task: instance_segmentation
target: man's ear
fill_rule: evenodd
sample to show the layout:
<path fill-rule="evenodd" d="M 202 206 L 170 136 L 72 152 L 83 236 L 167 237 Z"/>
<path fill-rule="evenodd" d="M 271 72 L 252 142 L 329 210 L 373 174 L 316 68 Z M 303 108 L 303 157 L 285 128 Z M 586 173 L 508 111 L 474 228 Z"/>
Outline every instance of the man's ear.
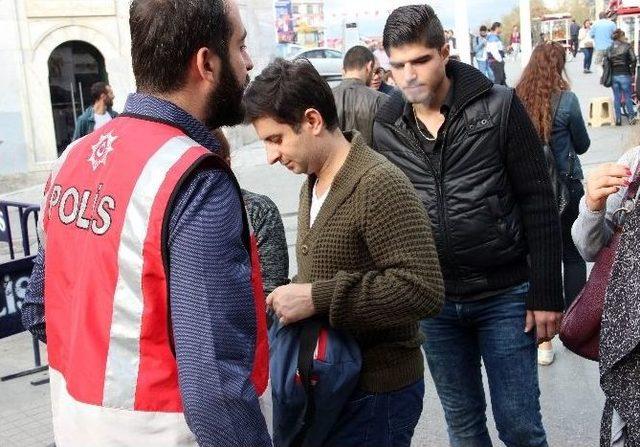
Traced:
<path fill-rule="evenodd" d="M 324 127 L 324 120 L 322 116 L 319 111 L 313 108 L 310 108 L 305 111 L 304 116 L 304 120 L 303 125 L 308 127 L 312 134 L 316 136 L 320 134 Z"/>
<path fill-rule="evenodd" d="M 450 47 L 448 43 L 446 43 L 441 47 L 440 54 L 444 60 L 448 59 L 450 55 Z"/>
<path fill-rule="evenodd" d="M 196 53 L 192 61 L 192 70 L 189 71 L 195 76 L 197 80 L 202 80 L 210 82 L 217 85 L 219 81 L 221 72 L 221 58 L 207 47 L 202 47 Z"/>

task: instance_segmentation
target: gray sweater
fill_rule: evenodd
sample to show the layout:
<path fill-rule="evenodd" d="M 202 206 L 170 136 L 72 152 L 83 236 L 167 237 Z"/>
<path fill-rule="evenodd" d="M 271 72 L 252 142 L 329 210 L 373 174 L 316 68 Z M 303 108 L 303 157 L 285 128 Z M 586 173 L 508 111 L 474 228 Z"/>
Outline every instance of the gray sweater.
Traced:
<path fill-rule="evenodd" d="M 580 200 L 580 213 L 572 228 L 572 236 L 575 244 L 582 257 L 588 262 L 593 262 L 601 248 L 607 244 L 613 235 L 613 230 L 612 215 L 620 206 L 628 189 L 623 187 L 616 193 L 608 197 L 605 210 L 595 212 L 588 209 L 585 197 Z M 640 161 L 640 145 L 626 152 L 617 162 L 629 166 L 632 172 L 636 172 Z"/>

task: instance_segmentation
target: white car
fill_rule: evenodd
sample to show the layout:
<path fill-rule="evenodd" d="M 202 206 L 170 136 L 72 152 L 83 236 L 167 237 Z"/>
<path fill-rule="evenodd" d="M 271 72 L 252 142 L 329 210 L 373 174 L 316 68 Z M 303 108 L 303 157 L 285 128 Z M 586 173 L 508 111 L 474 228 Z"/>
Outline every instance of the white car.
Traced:
<path fill-rule="evenodd" d="M 341 51 L 329 48 L 313 48 L 301 52 L 292 57 L 291 60 L 305 58 L 309 60 L 319 73 L 322 76 L 330 79 L 341 78 L 343 65 L 343 55 Z"/>

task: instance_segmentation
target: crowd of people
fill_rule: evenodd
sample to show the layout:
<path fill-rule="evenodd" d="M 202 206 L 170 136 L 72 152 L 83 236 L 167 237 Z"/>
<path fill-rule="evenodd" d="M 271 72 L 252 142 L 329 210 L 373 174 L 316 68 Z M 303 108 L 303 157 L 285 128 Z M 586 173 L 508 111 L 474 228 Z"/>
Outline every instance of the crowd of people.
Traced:
<path fill-rule="evenodd" d="M 549 445 L 542 419 L 537 366 L 553 362 L 552 339 L 559 333 L 563 316 L 587 282 L 586 265 L 620 232 L 603 312 L 600 358 L 602 388 L 607 398 L 601 431 L 602 447 L 640 444 L 638 347 L 640 207 L 634 207 L 638 195 L 640 150 L 632 149 L 617 162 L 599 166 L 585 181 L 579 157 L 591 144 L 576 96 L 565 75 L 566 47 L 554 42 L 537 45 L 515 89 L 506 87 L 501 23 L 481 28 L 472 48 L 478 69 L 458 60 L 449 52 L 454 33 L 445 31 L 435 11 L 426 4 L 397 7 L 386 20 L 381 50 L 355 46 L 344 55 L 342 83 L 332 89 L 308 61 L 275 59 L 250 82 L 253 64 L 245 46 L 247 35 L 235 0 L 193 0 L 189 2 L 131 1 L 130 12 L 132 61 L 137 87 L 119 116 L 112 111 L 113 92 L 105 83 L 92 87 L 93 105 L 84 113 L 80 132 L 55 165 L 46 186 L 41 215 L 42 240 L 22 311 L 24 325 L 48 347 L 55 442 L 58 447 L 82 445 L 409 447 L 423 408 L 426 363 L 442 406 L 451 446 L 491 446 L 481 368 L 484 364 L 498 437 L 508 447 L 540 447 Z M 230 166 L 230 145 L 220 127 L 250 123 L 265 146 L 267 161 L 306 177 L 299 196 L 295 275 L 291 279 L 283 220 L 271 198 L 242 189 Z M 616 31 L 608 48 L 601 45 L 598 23 L 585 22 L 573 49 L 595 49 L 597 58 L 614 60 L 613 80 L 622 85 L 633 61 L 614 62 L 632 53 Z M 514 27 L 509 44 L 517 52 L 521 37 Z M 560 206 L 558 183 L 566 190 L 566 205 Z M 544 150 L 552 154 L 553 175 Z"/>

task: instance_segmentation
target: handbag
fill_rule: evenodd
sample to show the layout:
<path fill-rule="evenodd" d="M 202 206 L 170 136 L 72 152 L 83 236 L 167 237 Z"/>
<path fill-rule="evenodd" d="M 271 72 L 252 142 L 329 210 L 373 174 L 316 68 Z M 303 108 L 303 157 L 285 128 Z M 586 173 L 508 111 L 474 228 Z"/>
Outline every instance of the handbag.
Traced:
<path fill-rule="evenodd" d="M 599 338 L 605 297 L 618 247 L 623 230 L 622 225 L 616 223 L 614 233 L 608 244 L 601 249 L 597 256 L 588 280 L 582 290 L 565 313 L 560 330 L 560 339 L 567 348 L 581 357 L 595 361 L 599 361 Z M 618 216 L 622 217 L 630 210 L 623 204 L 632 203 L 636 200 L 636 196 L 640 187 L 640 168 L 629 186 L 621 206 L 614 214 L 614 220 Z"/>
<path fill-rule="evenodd" d="M 552 184 L 552 187 L 560 216 L 566 209 L 570 200 L 570 194 L 565 181 L 561 177 L 558 171 L 556 159 L 551 148 L 550 143 L 543 143 L 543 150 L 547 164 L 548 174 Z M 558 107 L 562 96 L 562 91 L 559 96 L 552 104 L 552 126 L 555 121 Z"/>
<path fill-rule="evenodd" d="M 604 87 L 611 88 L 613 81 L 613 74 L 612 65 L 609 56 L 609 50 L 603 59 L 603 73 L 600 82 Z"/>

